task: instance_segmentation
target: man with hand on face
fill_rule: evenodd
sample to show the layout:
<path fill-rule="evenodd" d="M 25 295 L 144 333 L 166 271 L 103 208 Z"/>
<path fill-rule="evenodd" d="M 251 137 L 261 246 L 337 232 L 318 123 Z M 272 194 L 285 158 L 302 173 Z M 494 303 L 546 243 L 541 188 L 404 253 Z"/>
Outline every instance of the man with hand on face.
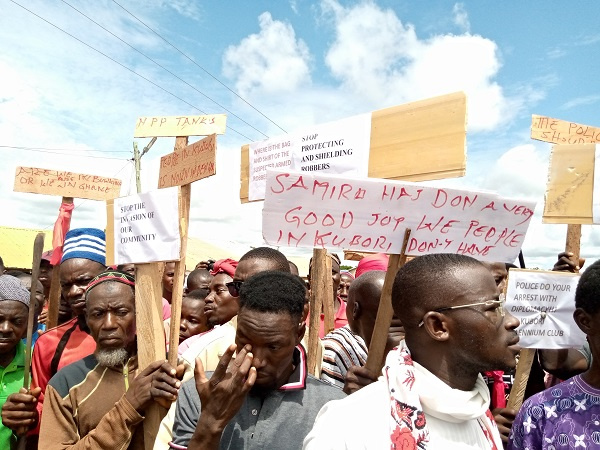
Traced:
<path fill-rule="evenodd" d="M 471 257 L 453 254 L 432 254 L 415 258 L 400 269 L 395 279 L 392 292 L 393 310 L 405 328 L 405 338 L 396 349 L 389 352 L 380 379 L 343 400 L 330 403 L 321 410 L 313 428 L 303 444 L 306 450 L 407 448 L 448 449 L 502 449 L 501 437 L 489 409 L 490 393 L 480 373 L 490 370 L 506 370 L 514 367 L 519 350 L 516 329 L 520 322 L 504 309 L 504 299 L 500 297 L 494 279 L 486 267 Z"/>
<path fill-rule="evenodd" d="M 40 443 L 44 449 L 82 448 L 107 449 L 144 449 L 142 422 L 146 408 L 155 402 L 167 407 L 175 400 L 181 383 L 176 377 L 176 370 L 163 360 L 152 363 L 138 375 L 137 356 L 134 279 L 127 273 L 107 270 L 91 280 L 86 291 L 87 321 L 97 346 L 95 353 L 62 369 L 50 380 L 47 389 L 40 434 Z"/>
<path fill-rule="evenodd" d="M 0 275 L 0 380 L 0 405 L 4 405 L 5 401 L 9 395 L 19 392 L 20 388 L 24 392 L 23 384 L 25 363 L 25 345 L 21 339 L 27 333 L 28 314 L 30 299 L 30 293 L 23 287 L 18 279 L 7 275 Z M 10 413 L 6 418 L 7 424 L 0 424 L 0 449 L 11 449 L 16 448 L 16 437 L 11 430 Z M 4 421 L 5 415 L 3 407 L 2 417 Z"/>
<path fill-rule="evenodd" d="M 201 361 L 196 362 L 195 379 L 184 383 L 177 405 L 171 449 L 288 449 L 301 448 L 303 438 L 309 430 L 318 410 L 327 401 L 345 396 L 341 391 L 308 375 L 304 349 L 299 345 L 305 329 L 303 318 L 306 291 L 302 280 L 294 275 L 269 270 L 253 276 L 241 285 L 236 343 L 227 350 L 214 374 L 205 374 Z M 233 353 L 237 348 L 237 356 L 233 360 Z"/>

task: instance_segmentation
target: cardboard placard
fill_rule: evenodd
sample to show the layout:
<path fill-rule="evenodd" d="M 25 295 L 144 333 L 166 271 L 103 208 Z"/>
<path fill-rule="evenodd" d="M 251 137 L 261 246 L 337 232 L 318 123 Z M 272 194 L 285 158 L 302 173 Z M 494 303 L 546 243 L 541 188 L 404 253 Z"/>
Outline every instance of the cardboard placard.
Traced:
<path fill-rule="evenodd" d="M 553 145 L 551 154 L 543 217 L 543 223 L 593 224 L 593 192 L 594 188 L 595 144 L 578 144 L 576 145 Z"/>
<path fill-rule="evenodd" d="M 306 128 L 297 132 L 257 142 L 250 144 L 250 166 L 249 201 L 263 200 L 265 195 L 266 173 L 267 168 L 273 168 L 285 170 L 327 173 L 337 174 L 355 178 L 367 176 L 369 156 L 371 117 L 370 113 Z"/>
<path fill-rule="evenodd" d="M 517 329 L 520 339 L 519 345 L 524 348 L 556 349 L 581 347 L 585 341 L 585 335 L 576 324 L 573 318 L 573 313 L 575 309 L 575 292 L 580 275 L 578 274 L 548 271 L 511 269 L 508 276 L 506 308 L 509 312 L 520 320 L 520 325 Z"/>
<path fill-rule="evenodd" d="M 185 185 L 212 175 L 216 174 L 216 135 L 214 134 L 201 140 L 189 145 L 182 149 L 161 157 L 158 186 L 160 188 Z"/>
<path fill-rule="evenodd" d="M 78 198 L 104 201 L 118 197 L 120 193 L 122 181 L 119 179 L 94 175 L 82 174 L 65 171 L 18 166 L 15 173 L 14 192 L 22 192 Z"/>
<path fill-rule="evenodd" d="M 143 263 L 178 260 L 180 256 L 180 238 L 178 218 L 178 200 L 179 190 L 176 186 L 168 189 L 164 189 L 115 199 L 113 216 L 114 224 L 114 264 Z"/>
<path fill-rule="evenodd" d="M 133 136 L 137 138 L 152 137 L 203 136 L 214 134 L 224 134 L 226 127 L 226 114 L 212 114 L 210 115 L 186 116 L 168 116 L 138 117 Z"/>
<path fill-rule="evenodd" d="M 465 176 L 466 168 L 466 94 L 459 92 L 372 112 L 368 169 L 368 177 L 413 181 L 422 181 Z M 250 169 L 249 144 L 241 147 L 241 177 L 240 198 L 243 204 L 249 201 L 249 189 Z"/>
<path fill-rule="evenodd" d="M 538 115 L 532 115 L 531 138 L 546 142 L 558 144 L 573 144 L 600 143 L 600 128 L 580 124 Z"/>
<path fill-rule="evenodd" d="M 401 253 L 403 231 L 409 227 L 412 231 L 406 254 L 416 256 L 431 253 L 461 253 L 486 261 L 514 261 L 517 257 L 535 209 L 535 202 L 504 198 L 492 193 L 437 188 L 385 180 L 373 179 L 353 180 L 334 175 L 274 171 L 268 170 L 267 189 L 263 213 L 263 237 L 268 244 L 278 246 L 343 249 L 392 253 Z"/>

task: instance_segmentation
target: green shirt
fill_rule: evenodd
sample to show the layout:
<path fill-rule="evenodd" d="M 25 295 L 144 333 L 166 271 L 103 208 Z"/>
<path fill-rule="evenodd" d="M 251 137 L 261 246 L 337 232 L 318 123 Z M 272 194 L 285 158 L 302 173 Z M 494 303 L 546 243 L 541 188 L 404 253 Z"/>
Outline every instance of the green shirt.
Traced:
<path fill-rule="evenodd" d="M 8 396 L 19 391 L 22 386 L 23 388 L 25 359 L 25 344 L 21 341 L 19 341 L 16 348 L 16 355 L 6 368 L 0 367 L 0 409 L 5 402 Z M 12 430 L 4 426 L 0 420 L 0 449 L 9 449 L 16 448 L 16 438 L 13 434 Z"/>

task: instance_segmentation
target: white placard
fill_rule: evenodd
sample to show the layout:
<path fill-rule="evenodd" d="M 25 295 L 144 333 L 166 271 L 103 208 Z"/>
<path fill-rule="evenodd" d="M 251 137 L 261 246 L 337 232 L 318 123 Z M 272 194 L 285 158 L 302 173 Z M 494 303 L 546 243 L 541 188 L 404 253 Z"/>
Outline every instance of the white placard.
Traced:
<path fill-rule="evenodd" d="M 519 345 L 524 348 L 556 349 L 581 347 L 585 341 L 585 335 L 576 324 L 573 318 L 573 313 L 575 309 L 575 292 L 580 276 L 576 274 L 557 272 L 510 269 L 508 278 L 506 308 L 511 314 L 519 319 L 521 323 L 517 330 L 520 337 Z"/>
<path fill-rule="evenodd" d="M 179 216 L 178 207 L 178 187 L 171 187 L 140 194 L 114 199 L 115 264 L 138 263 L 180 260 L 180 237 L 178 221 Z"/>
<path fill-rule="evenodd" d="M 290 134 L 250 144 L 249 149 L 249 201 L 265 199 L 266 170 L 270 168 L 276 169 L 337 174 L 354 178 L 367 177 L 368 169 L 371 128 L 371 112 L 328 123 L 312 126 Z"/>
<path fill-rule="evenodd" d="M 595 149 L 594 171 L 593 190 L 593 224 L 600 224 L 600 145 L 596 144 Z"/>
<path fill-rule="evenodd" d="M 406 254 L 417 256 L 430 253 L 462 253 L 481 260 L 513 262 L 517 257 L 535 209 L 535 202 L 504 198 L 492 193 L 429 187 L 414 183 L 375 179 L 354 179 L 333 175 L 268 170 L 266 195 L 263 211 L 263 237 L 268 244 L 276 246 L 343 249 L 373 252 L 400 253 L 405 229 L 412 228 Z"/>

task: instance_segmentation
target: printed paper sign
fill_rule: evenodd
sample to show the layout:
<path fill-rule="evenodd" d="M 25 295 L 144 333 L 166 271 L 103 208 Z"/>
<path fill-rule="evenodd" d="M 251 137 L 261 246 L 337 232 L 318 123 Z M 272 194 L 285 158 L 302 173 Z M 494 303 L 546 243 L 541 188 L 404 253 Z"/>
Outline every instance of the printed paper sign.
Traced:
<path fill-rule="evenodd" d="M 371 252 L 400 253 L 405 229 L 412 228 L 406 254 L 416 256 L 431 253 L 457 253 L 469 255 L 481 260 L 512 262 L 517 258 L 535 209 L 535 202 L 505 198 L 492 193 L 436 188 L 409 183 L 377 179 L 365 179 L 355 180 L 333 175 L 268 170 L 267 188 L 263 212 L 263 237 L 268 244 L 277 246 L 344 249 Z"/>
<path fill-rule="evenodd" d="M 511 269 L 508 276 L 506 309 L 521 321 L 517 331 L 520 337 L 519 345 L 524 348 L 556 349 L 581 347 L 585 341 L 585 335 L 576 324 L 573 318 L 573 313 L 575 309 L 575 292 L 580 276 L 576 274 L 546 271 L 542 271 Z"/>
<path fill-rule="evenodd" d="M 558 144 L 572 144 L 595 143 L 600 143 L 600 128 L 580 124 L 538 115 L 532 115 L 531 138 L 546 142 Z"/>
<path fill-rule="evenodd" d="M 19 166 L 16 169 L 14 188 L 14 192 L 23 192 L 97 200 L 106 200 L 118 197 L 120 193 L 122 181 L 118 179 L 94 175 L 82 174 L 72 172 Z"/>
<path fill-rule="evenodd" d="M 342 175 L 355 178 L 368 176 L 368 172 L 371 125 L 371 113 L 351 117 L 337 121 L 310 127 L 291 134 L 250 144 L 249 149 L 249 166 L 250 170 L 249 201 L 265 199 L 266 170 L 270 168 L 284 170 L 288 169 L 294 171 L 328 173 Z"/>
<path fill-rule="evenodd" d="M 179 216 L 178 207 L 178 187 L 171 187 L 141 194 L 118 198 L 114 200 L 114 234 L 115 264 L 139 263 L 180 260 L 180 237 L 178 220 Z"/>
<path fill-rule="evenodd" d="M 161 157 L 158 187 L 161 188 L 184 185 L 215 174 L 216 148 L 216 135 L 214 134 L 181 149 Z"/>
<path fill-rule="evenodd" d="M 214 134 L 224 134 L 226 127 L 226 115 L 222 114 L 214 115 L 186 116 L 173 116 L 139 117 L 137 120 L 134 135 L 135 138 L 152 137 L 202 136 Z"/>

